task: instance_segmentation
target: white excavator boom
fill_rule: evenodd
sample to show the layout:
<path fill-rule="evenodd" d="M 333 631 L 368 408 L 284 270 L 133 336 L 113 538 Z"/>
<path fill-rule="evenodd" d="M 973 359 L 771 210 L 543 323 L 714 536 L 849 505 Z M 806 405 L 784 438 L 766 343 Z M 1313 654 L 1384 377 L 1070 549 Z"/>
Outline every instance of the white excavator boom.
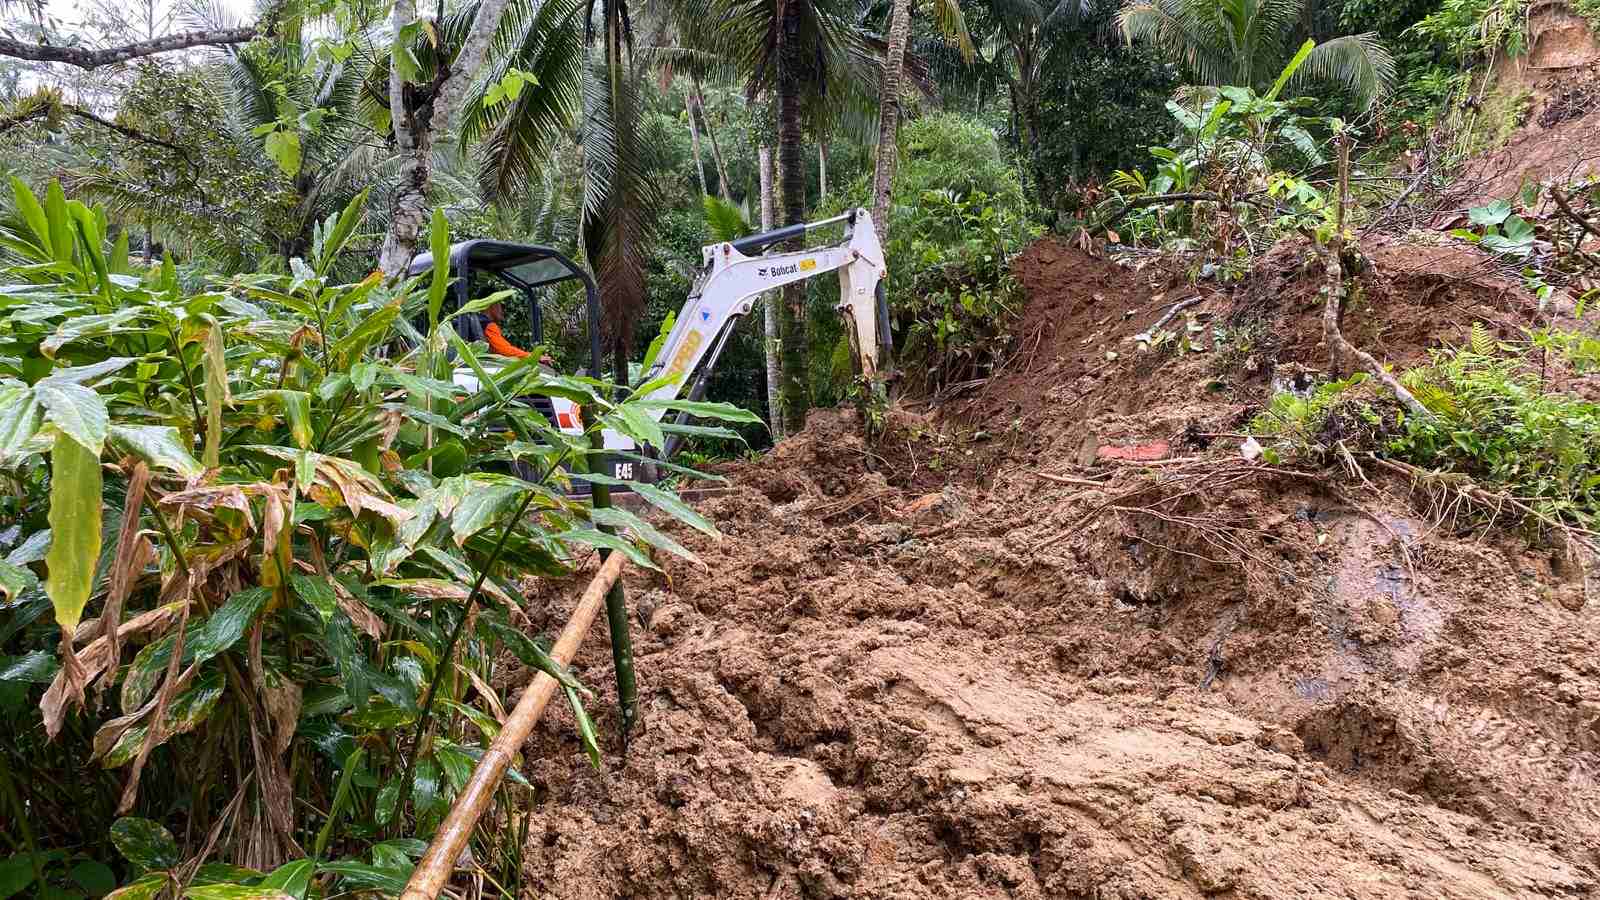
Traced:
<path fill-rule="evenodd" d="M 843 317 L 861 373 L 872 380 L 886 376 L 892 347 L 884 288 L 887 273 L 883 253 L 868 210 L 858 209 L 820 222 L 792 226 L 702 248 L 703 267 L 666 340 L 640 383 L 655 381 L 665 374 L 677 376 L 648 395 L 650 400 L 702 399 L 707 379 L 739 318 L 749 313 L 760 294 L 831 272 L 837 272 L 841 296 L 837 309 Z M 846 230 L 843 242 L 801 251 L 761 255 L 771 245 L 803 237 L 810 231 L 842 224 Z M 557 427 L 571 435 L 583 432 L 579 411 L 572 401 L 561 397 L 551 398 Z M 635 454 L 639 449 L 632 439 L 606 428 L 603 443 L 607 449 Z M 635 478 L 633 462 L 614 461 L 616 478 Z M 457 372 L 457 382 L 477 387 L 470 371 Z M 665 407 L 655 406 L 649 413 L 659 420 L 667 414 Z M 670 446 L 656 449 L 662 459 L 675 449 Z"/>
<path fill-rule="evenodd" d="M 750 312 L 759 294 L 830 272 L 838 272 L 841 298 L 837 308 L 846 321 L 861 372 L 869 378 L 882 377 L 891 345 L 881 291 L 887 270 L 870 214 L 862 208 L 834 218 L 703 247 L 703 269 L 644 381 L 651 381 L 664 374 L 681 376 L 653 393 L 651 399 L 664 400 L 697 396 L 738 318 Z M 766 246 L 804 236 L 809 231 L 844 223 L 846 237 L 840 244 L 771 255 L 758 255 Z M 690 385 L 683 380 L 698 372 L 703 376 Z"/>

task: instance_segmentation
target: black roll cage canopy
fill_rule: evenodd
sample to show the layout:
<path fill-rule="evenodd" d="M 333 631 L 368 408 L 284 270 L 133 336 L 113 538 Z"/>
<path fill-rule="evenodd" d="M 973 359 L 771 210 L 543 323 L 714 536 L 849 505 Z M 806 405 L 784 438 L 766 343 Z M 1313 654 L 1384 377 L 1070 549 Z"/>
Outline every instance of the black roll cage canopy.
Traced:
<path fill-rule="evenodd" d="M 457 310 L 467 303 L 472 271 L 482 270 L 518 289 L 527 302 L 536 342 L 543 340 L 543 318 L 535 289 L 575 280 L 582 283 L 586 297 L 586 328 L 591 359 L 590 373 L 601 373 L 601 347 L 596 325 L 600 315 L 599 293 L 593 278 L 573 260 L 556 249 L 544 246 L 479 239 L 454 243 L 449 250 L 449 269 L 454 279 L 446 298 L 446 309 Z M 433 266 L 433 254 L 426 252 L 414 257 L 406 273 L 413 276 L 429 272 Z"/>

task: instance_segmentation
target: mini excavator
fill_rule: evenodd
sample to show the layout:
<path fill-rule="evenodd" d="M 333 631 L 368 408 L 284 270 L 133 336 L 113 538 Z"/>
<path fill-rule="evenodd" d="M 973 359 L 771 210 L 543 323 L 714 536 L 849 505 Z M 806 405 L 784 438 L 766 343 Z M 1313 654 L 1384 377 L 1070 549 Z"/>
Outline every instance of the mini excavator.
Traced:
<path fill-rule="evenodd" d="M 650 394 L 652 400 L 703 399 L 708 380 L 739 319 L 751 312 L 759 294 L 829 273 L 837 273 L 840 292 L 837 310 L 844 319 L 859 372 L 871 380 L 885 376 L 890 365 L 892 342 L 885 292 L 886 264 L 869 212 L 857 209 L 829 219 L 777 229 L 703 247 L 701 267 L 689 295 L 641 384 L 669 375 L 679 376 Z M 553 248 L 488 240 L 471 240 L 452 245 L 448 255 L 453 287 L 445 302 L 448 311 L 463 308 L 474 289 L 509 290 L 527 308 L 504 337 L 527 348 L 543 343 L 544 321 L 540 298 L 546 289 L 569 281 L 583 285 L 590 373 L 602 372 L 600 339 L 596 327 L 600 310 L 600 296 L 593 278 L 571 259 Z M 668 447 L 639 448 L 632 438 L 607 430 L 603 437 L 608 453 L 603 470 L 623 480 L 648 480 L 638 461 L 641 454 L 667 460 L 676 448 L 676 435 L 668 435 Z M 576 404 L 565 398 L 540 396 L 528 399 L 555 427 L 568 434 L 581 435 L 583 427 Z M 841 242 L 793 252 L 766 253 L 773 246 L 842 224 L 845 233 Z M 485 319 L 467 314 L 454 319 L 460 336 L 469 342 L 485 340 Z M 456 383 L 473 392 L 480 386 L 473 371 L 462 367 L 455 374 Z M 425 253 L 413 260 L 409 272 L 414 275 L 432 270 L 432 255 Z M 491 374 L 498 369 L 488 357 L 484 364 Z M 650 413 L 659 420 L 666 412 L 658 407 Z"/>

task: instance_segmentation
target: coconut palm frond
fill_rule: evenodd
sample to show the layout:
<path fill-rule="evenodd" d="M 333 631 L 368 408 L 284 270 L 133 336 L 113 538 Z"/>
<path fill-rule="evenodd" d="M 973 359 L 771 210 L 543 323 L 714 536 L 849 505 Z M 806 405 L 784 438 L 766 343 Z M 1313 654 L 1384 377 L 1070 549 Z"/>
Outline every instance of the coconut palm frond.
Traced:
<path fill-rule="evenodd" d="M 932 0 L 933 21 L 944 38 L 960 51 L 964 61 L 970 64 L 976 56 L 976 50 L 969 32 L 964 13 L 958 0 Z M 1076 6 L 1081 0 L 1068 0 L 1061 6 Z"/>
<path fill-rule="evenodd" d="M 1118 23 L 1127 41 L 1149 43 L 1162 55 L 1178 61 L 1202 82 L 1209 84 L 1226 84 L 1236 80 L 1237 58 L 1232 55 L 1231 42 L 1218 19 L 1213 16 L 1189 14 L 1191 5 L 1183 0 L 1141 0 L 1124 6 L 1119 14 Z"/>
<path fill-rule="evenodd" d="M 570 127 L 583 107 L 582 87 L 587 52 L 583 40 L 583 0 L 546 0 L 535 15 L 527 18 L 517 52 L 502 58 L 485 83 L 498 82 L 513 66 L 535 77 L 515 100 L 504 100 L 495 107 L 485 107 L 482 93 L 470 99 L 463 118 L 462 145 L 480 139 L 478 185 L 488 198 L 502 199 L 521 194 L 564 130 Z"/>
<path fill-rule="evenodd" d="M 1350 88 L 1364 108 L 1369 108 L 1392 89 L 1395 79 L 1395 62 L 1375 33 L 1333 38 L 1316 46 L 1290 83 L 1318 80 L 1338 82 Z"/>

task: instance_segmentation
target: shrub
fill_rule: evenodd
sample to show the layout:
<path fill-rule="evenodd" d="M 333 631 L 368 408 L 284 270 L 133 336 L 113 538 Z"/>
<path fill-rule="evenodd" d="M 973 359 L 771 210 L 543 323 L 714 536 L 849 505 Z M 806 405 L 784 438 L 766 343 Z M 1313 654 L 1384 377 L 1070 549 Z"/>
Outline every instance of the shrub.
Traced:
<path fill-rule="evenodd" d="M 1387 452 L 1414 464 L 1436 470 L 1458 472 L 1518 497 L 1543 515 L 1592 529 L 1600 528 L 1600 405 L 1571 394 L 1546 391 L 1532 368 L 1526 348 L 1499 345 L 1478 325 L 1468 346 L 1435 352 L 1431 365 L 1407 372 L 1402 381 L 1434 415 L 1433 419 L 1406 419 L 1403 433 L 1388 443 Z"/>
<path fill-rule="evenodd" d="M 0 532 L 0 720 L 6 723 L 0 818 L 27 817 L 38 853 L 3 871 L 32 881 L 33 862 L 56 864 L 66 846 L 110 862 L 114 844 L 145 897 L 168 889 L 210 833 L 223 836 L 214 851 L 239 867 L 202 868 L 200 878 L 259 887 L 320 877 L 331 894 L 399 883 L 499 726 L 498 671 L 510 656 L 561 681 L 592 760 L 599 752 L 578 681 L 523 629 L 525 579 L 569 574 L 596 547 L 654 566 L 623 528 L 669 553 L 686 550 L 628 512 L 582 505 L 565 489 L 576 482 L 610 483 L 588 471 L 601 427 L 661 445 L 661 434 L 639 392 L 618 401 L 602 381 L 544 374 L 533 355 L 489 375 L 481 347 L 461 342 L 441 304 L 446 289 L 444 217 L 435 214 L 435 272 L 388 285 L 376 274 L 347 285 L 329 276 L 361 213 L 361 200 L 316 226 L 309 258 L 291 260 L 290 274 L 246 276 L 190 294 L 169 261 L 139 276 L 128 270 L 126 241 L 107 241 L 105 213 L 66 199 L 58 184 L 41 201 L 15 181 L 18 218 L 0 227 L 0 248 L 21 262 L 0 271 L 0 465 L 13 487 Z M 581 402 L 591 422 L 582 434 L 562 433 L 522 398 L 539 396 Z M 476 842 L 484 870 L 515 879 L 519 846 L 512 835 Z M 644 499 L 706 531 L 713 528 L 668 492 L 635 484 Z M 720 404 L 686 404 L 699 416 L 751 418 Z M 467 392 L 453 378 L 457 364 L 473 368 L 481 386 Z M 49 778 L 13 780 L 5 772 L 49 773 Z"/>

